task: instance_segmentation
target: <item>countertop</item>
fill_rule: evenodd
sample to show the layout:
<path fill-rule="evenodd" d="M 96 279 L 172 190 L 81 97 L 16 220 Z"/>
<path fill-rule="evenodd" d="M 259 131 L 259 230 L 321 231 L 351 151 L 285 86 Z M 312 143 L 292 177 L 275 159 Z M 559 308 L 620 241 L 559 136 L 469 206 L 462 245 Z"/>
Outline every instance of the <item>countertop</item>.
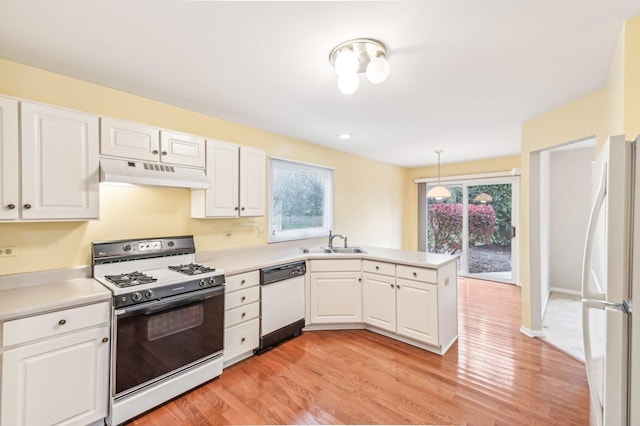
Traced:
<path fill-rule="evenodd" d="M 455 262 L 458 258 L 452 255 L 428 253 L 416 251 L 371 247 L 361 247 L 368 253 L 345 254 L 329 253 L 321 253 L 305 254 L 301 253 L 301 248 L 317 248 L 327 244 L 323 239 L 320 243 L 313 245 L 304 242 L 286 243 L 280 243 L 254 247 L 216 252 L 196 253 L 196 260 L 208 266 L 223 269 L 226 275 L 233 275 L 266 267 L 300 260 L 315 259 L 339 259 L 352 258 L 389 262 L 436 269 L 450 262 Z"/>
<path fill-rule="evenodd" d="M 45 284 L 16 287 L 0 290 L 0 321 L 12 319 L 92 303 L 110 300 L 112 296 L 111 292 L 92 278 L 77 278 L 67 280 L 51 282 Z"/>

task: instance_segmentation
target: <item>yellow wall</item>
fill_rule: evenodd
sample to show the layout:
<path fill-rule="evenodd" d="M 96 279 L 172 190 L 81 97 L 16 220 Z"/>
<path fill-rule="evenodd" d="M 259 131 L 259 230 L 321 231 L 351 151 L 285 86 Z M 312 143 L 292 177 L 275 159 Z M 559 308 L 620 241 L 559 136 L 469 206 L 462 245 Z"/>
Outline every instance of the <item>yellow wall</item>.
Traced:
<path fill-rule="evenodd" d="M 417 185 L 413 180 L 421 178 L 437 177 L 437 166 L 428 166 L 409 169 L 405 186 L 405 224 L 404 249 L 409 250 L 417 250 L 418 246 L 418 196 Z M 520 168 L 520 156 L 512 156 L 493 159 L 468 162 L 445 164 L 441 164 L 441 177 L 509 171 L 514 168 Z"/>
<path fill-rule="evenodd" d="M 401 189 L 406 181 L 406 169 L 362 158 L 173 106 L 72 78 L 0 59 L 0 94 L 127 120 L 228 141 L 264 149 L 268 155 L 328 166 L 335 168 L 335 230 L 349 237 L 350 243 L 400 248 L 402 244 L 404 194 Z M 19 256 L 0 258 L 0 275 L 6 274 L 89 265 L 91 241 L 184 234 L 194 234 L 198 251 L 212 250 L 266 244 L 267 218 L 206 219 L 190 219 L 190 191 L 186 189 L 100 184 L 101 212 L 100 221 L 53 223 L 0 223 L 0 246 L 17 246 Z M 232 232 L 231 239 L 223 239 L 224 232 Z"/>
<path fill-rule="evenodd" d="M 640 134 L 640 16 L 626 21 L 624 29 L 624 112 L 624 133 L 629 139 Z"/>

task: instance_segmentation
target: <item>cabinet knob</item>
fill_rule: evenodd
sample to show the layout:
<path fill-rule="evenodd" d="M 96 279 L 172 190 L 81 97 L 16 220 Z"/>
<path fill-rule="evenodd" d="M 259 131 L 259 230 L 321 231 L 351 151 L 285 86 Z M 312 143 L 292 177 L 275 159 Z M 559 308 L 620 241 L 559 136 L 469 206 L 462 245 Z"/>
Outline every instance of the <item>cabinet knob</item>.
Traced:
<path fill-rule="evenodd" d="M 394 284 L 390 284 L 390 287 L 393 288 L 394 288 Z"/>
<path fill-rule="evenodd" d="M 16 206 L 13 204 L 9 204 L 8 203 L 7 208 L 11 210 L 14 209 L 15 209 Z"/>
<path fill-rule="evenodd" d="M 241 299 L 242 303 L 243 302 L 246 300 L 246 296 L 242 296 Z"/>
<path fill-rule="evenodd" d="M 397 285 L 396 283 L 396 288 L 399 289 L 400 289 L 400 285 Z"/>
<path fill-rule="evenodd" d="M 243 318 L 246 316 L 246 312 L 243 312 L 241 315 L 242 319 Z"/>
<path fill-rule="evenodd" d="M 62 320 L 59 320 L 58 324 L 61 326 L 66 324 L 66 320 L 64 319 L 60 319 Z"/>
<path fill-rule="evenodd" d="M 105 343 L 109 341 L 109 338 L 105 337 L 102 339 L 103 344 L 104 343 Z"/>
<path fill-rule="evenodd" d="M 376 265 L 375 268 L 377 270 L 379 270 L 379 266 Z"/>
<path fill-rule="evenodd" d="M 245 207 L 243 207 L 242 206 L 241 211 L 244 211 L 245 209 Z"/>
<path fill-rule="evenodd" d="M 413 277 L 417 277 L 417 273 L 415 272 L 413 272 Z"/>
<path fill-rule="evenodd" d="M 240 210 L 239 209 L 239 207 L 237 206 L 233 209 L 236 211 Z"/>
<path fill-rule="evenodd" d="M 161 155 L 166 156 L 167 155 L 167 151 L 163 151 L 162 150 Z"/>
<path fill-rule="evenodd" d="M 23 207 L 26 209 L 31 209 L 32 205 L 31 207 L 31 204 L 25 204 Z"/>
<path fill-rule="evenodd" d="M 152 150 L 152 154 L 156 155 L 160 152 L 158 150 Z"/>
<path fill-rule="evenodd" d="M 244 343 L 246 340 L 246 338 L 244 337 L 241 338 L 241 343 Z"/>
<path fill-rule="evenodd" d="M 247 281 L 243 279 L 242 281 L 241 279 L 241 285 L 244 285 L 246 282 Z"/>

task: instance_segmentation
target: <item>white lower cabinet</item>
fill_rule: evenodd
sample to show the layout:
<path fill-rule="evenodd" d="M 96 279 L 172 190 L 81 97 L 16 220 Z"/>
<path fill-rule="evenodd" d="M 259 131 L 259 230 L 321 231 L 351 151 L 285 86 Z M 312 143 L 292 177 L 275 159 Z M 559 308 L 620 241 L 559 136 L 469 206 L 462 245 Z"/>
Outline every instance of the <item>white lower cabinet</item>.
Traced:
<path fill-rule="evenodd" d="M 7 322 L 3 323 L 3 332 L 11 329 L 31 331 L 35 339 L 22 344 L 10 346 L 12 340 L 4 339 L 2 357 L 2 391 L 0 409 L 0 422 L 1 426 L 20 425 L 84 425 L 99 421 L 106 417 L 109 397 L 109 338 L 110 334 L 109 317 L 109 303 L 101 303 Z M 70 331 L 65 331 L 67 325 Z"/>
<path fill-rule="evenodd" d="M 363 297 L 363 322 L 391 332 L 396 332 L 396 302 L 395 277 L 373 274 L 364 272 L 362 289 Z"/>
<path fill-rule="evenodd" d="M 310 297 L 311 301 L 310 312 L 311 323 L 345 323 L 362 322 L 361 260 L 310 260 Z"/>
<path fill-rule="evenodd" d="M 396 283 L 397 334 L 429 344 L 434 345 L 439 345 L 438 326 L 438 289 L 436 285 L 397 278 Z"/>
<path fill-rule="evenodd" d="M 252 355 L 254 349 L 259 347 L 259 327 L 260 303 L 259 270 L 245 273 L 226 276 L 225 313 L 224 356 L 224 366 L 226 367 Z"/>

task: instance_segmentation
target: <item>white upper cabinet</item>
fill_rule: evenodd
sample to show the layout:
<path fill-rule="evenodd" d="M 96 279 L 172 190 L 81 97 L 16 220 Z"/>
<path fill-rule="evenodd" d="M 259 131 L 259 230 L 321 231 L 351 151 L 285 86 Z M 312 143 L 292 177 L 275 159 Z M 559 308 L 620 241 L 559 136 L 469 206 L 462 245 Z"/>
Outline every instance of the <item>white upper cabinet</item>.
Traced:
<path fill-rule="evenodd" d="M 201 168 L 205 168 L 205 142 L 204 138 L 192 135 L 169 131 L 146 125 L 108 118 L 101 118 L 101 134 L 100 151 L 101 155 L 151 162 L 155 162 Z"/>
<path fill-rule="evenodd" d="M 263 216 L 265 213 L 265 188 L 266 156 L 264 151 L 256 148 L 240 147 L 240 216 Z"/>
<path fill-rule="evenodd" d="M 100 155 L 120 157 L 153 162 L 158 161 L 160 152 L 159 135 L 159 129 L 154 127 L 107 118 L 101 118 L 100 141 Z"/>
<path fill-rule="evenodd" d="M 205 168 L 205 139 L 201 137 L 192 135 L 162 130 L 160 132 L 160 144 L 161 148 L 160 155 L 160 162 L 201 168 Z"/>
<path fill-rule="evenodd" d="M 14 99 L 0 97 L 0 220 L 14 220 L 19 218 L 19 160 L 18 101 Z"/>
<path fill-rule="evenodd" d="M 241 146 L 236 144 L 209 139 L 206 142 L 206 171 L 211 184 L 211 189 L 192 191 L 192 217 L 202 218 L 216 217 L 263 216 L 265 211 L 266 156 L 263 150 Z"/>
<path fill-rule="evenodd" d="M 25 220 L 82 220 L 99 218 L 99 135 L 98 118 L 92 115 L 28 102 L 20 102 L 21 152 L 21 200 L 19 205 L 20 217 Z"/>

